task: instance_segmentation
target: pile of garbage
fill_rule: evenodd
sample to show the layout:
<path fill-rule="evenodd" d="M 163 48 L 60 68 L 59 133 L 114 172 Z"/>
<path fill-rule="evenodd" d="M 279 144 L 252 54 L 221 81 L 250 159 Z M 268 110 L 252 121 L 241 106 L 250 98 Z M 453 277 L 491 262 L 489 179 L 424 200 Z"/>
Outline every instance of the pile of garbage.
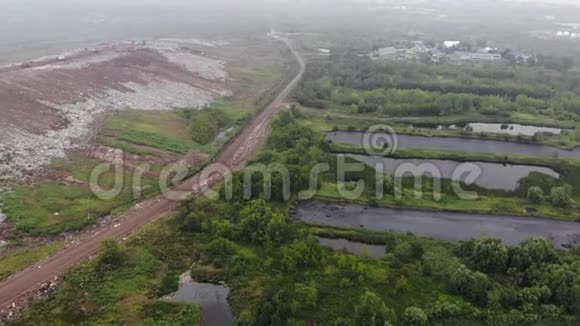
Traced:
<path fill-rule="evenodd" d="M 28 308 L 33 301 L 41 299 L 45 299 L 55 292 L 58 287 L 59 282 L 59 278 L 55 278 L 50 281 L 45 282 L 40 284 L 33 291 L 22 296 L 23 299 L 19 300 L 0 310 L 0 324 L 3 324 L 12 318 Z"/>

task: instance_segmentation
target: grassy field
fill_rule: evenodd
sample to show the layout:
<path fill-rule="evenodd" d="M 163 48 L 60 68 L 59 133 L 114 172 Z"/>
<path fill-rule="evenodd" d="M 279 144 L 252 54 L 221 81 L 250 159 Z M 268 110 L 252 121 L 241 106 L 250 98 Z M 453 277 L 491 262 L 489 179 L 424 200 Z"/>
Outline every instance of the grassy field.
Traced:
<path fill-rule="evenodd" d="M 95 160 L 89 159 L 81 153 L 71 155 L 69 159 L 53 162 L 53 168 L 63 172 L 75 179 L 76 183 L 68 184 L 63 182 L 45 181 L 32 186 L 26 185 L 17 186 L 10 192 L 6 194 L 3 202 L 5 211 L 9 217 L 9 221 L 13 223 L 17 232 L 35 235 L 51 234 L 81 229 L 95 222 L 98 218 L 116 213 L 115 211 L 133 202 L 133 175 L 126 170 L 122 170 L 122 188 L 120 194 L 111 200 L 99 199 L 88 186 L 90 181 L 93 168 L 102 163 Z M 111 190 L 115 184 L 115 171 L 111 169 L 101 175 L 97 184 L 104 190 Z M 157 192 L 158 184 L 156 179 L 144 176 L 142 182 L 142 194 L 146 196 Z"/>
<path fill-rule="evenodd" d="M 53 254 L 60 250 L 63 245 L 62 241 L 48 244 L 30 247 L 8 248 L 7 253 L 2 254 L 0 251 L 0 280 L 3 280 L 12 274 L 21 270 L 36 262 Z"/>
<path fill-rule="evenodd" d="M 133 111 L 128 110 L 115 113 L 108 117 L 105 123 L 106 127 L 103 133 L 101 142 L 107 145 L 137 154 L 151 154 L 162 155 L 154 149 L 180 154 L 184 154 L 190 151 L 205 152 L 209 152 L 209 148 L 200 144 L 194 142 L 191 136 L 192 122 L 182 111 L 159 112 L 141 111 Z M 148 151 L 137 146 L 142 146 L 151 147 Z"/>
<path fill-rule="evenodd" d="M 262 101 L 282 78 L 283 67 L 274 64 L 262 66 L 244 66 L 234 63 L 228 70 L 232 79 L 233 93 L 231 97 L 219 98 L 205 110 L 184 108 L 176 111 L 138 111 L 124 110 L 110 115 L 106 118 L 104 130 L 101 135 L 99 141 L 104 145 L 139 155 L 163 156 L 165 153 L 184 154 L 191 152 L 199 152 L 212 155 L 250 119 L 263 105 Z M 229 131 L 223 139 L 216 139 L 219 133 Z"/>

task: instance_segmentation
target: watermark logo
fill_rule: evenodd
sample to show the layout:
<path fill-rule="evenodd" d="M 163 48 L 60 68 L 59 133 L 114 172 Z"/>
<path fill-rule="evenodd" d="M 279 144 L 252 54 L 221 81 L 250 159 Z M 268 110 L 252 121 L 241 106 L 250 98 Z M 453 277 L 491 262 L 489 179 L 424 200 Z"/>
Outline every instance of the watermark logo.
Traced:
<path fill-rule="evenodd" d="M 202 195 L 215 200 L 222 198 L 229 200 L 236 198 L 251 199 L 258 194 L 266 199 L 288 200 L 292 198 L 292 185 L 297 183 L 310 187 L 297 193 L 297 198 L 303 200 L 314 198 L 322 185 L 336 185 L 336 191 L 341 198 L 351 201 L 359 200 L 364 197 L 380 200 L 389 194 L 398 200 L 410 195 L 422 200 L 426 195 L 435 201 L 441 200 L 443 193 L 443 179 L 451 182 L 452 195 L 465 200 L 476 200 L 478 196 L 477 192 L 466 190 L 465 185 L 473 185 L 484 172 L 477 163 L 463 163 L 455 165 L 441 160 L 393 158 L 399 148 L 399 138 L 393 127 L 386 125 L 375 125 L 368 129 L 362 137 L 362 146 L 370 159 L 364 160 L 352 155 L 336 154 L 335 167 L 326 162 L 318 162 L 312 165 L 306 174 L 303 168 L 298 174 L 291 174 L 296 168 L 277 163 L 265 164 L 258 163 L 248 166 L 234 179 L 234 172 L 228 166 L 221 163 L 211 163 L 193 177 L 191 167 L 183 161 L 167 165 L 152 173 L 150 164 L 146 163 L 126 169 L 123 151 L 114 150 L 112 156 L 104 163 L 95 167 L 90 176 L 90 188 L 97 197 L 103 200 L 112 200 L 128 189 L 124 183 L 132 182 L 133 199 L 138 200 L 143 196 L 143 178 L 154 176 L 158 178 L 157 185 L 161 194 L 173 201 L 183 201 L 194 195 Z M 214 188 L 215 184 L 223 184 L 218 193 Z M 146 184 L 151 187 L 151 180 Z"/>
<path fill-rule="evenodd" d="M 363 135 L 363 146 L 367 154 L 371 156 L 383 156 L 396 153 L 399 143 L 398 136 L 393 127 L 386 125 L 376 125 L 369 128 Z"/>

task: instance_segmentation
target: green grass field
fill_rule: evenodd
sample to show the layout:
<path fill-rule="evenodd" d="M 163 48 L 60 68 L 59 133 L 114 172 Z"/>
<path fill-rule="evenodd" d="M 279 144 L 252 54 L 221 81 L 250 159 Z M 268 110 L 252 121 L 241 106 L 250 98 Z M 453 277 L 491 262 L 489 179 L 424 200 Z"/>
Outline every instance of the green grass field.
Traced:
<path fill-rule="evenodd" d="M 133 175 L 126 170 L 122 170 L 121 178 L 122 186 L 120 194 L 111 200 L 99 199 L 88 186 L 90 181 L 93 168 L 102 163 L 85 157 L 83 154 L 78 153 L 69 156 L 68 160 L 60 160 L 53 163 L 53 168 L 62 170 L 84 184 L 68 184 L 52 181 L 46 181 L 33 185 L 23 185 L 17 186 L 10 192 L 6 194 L 3 200 L 5 211 L 9 217 L 9 221 L 15 225 L 16 231 L 34 235 L 52 234 L 67 231 L 78 230 L 94 223 L 100 217 L 113 214 L 116 210 L 133 202 Z M 111 168 L 98 178 L 98 186 L 106 191 L 111 190 L 115 184 L 116 172 Z M 149 177 L 142 177 L 143 196 L 155 193 L 159 187 L 156 179 Z"/>
<path fill-rule="evenodd" d="M 0 280 L 3 280 L 12 274 L 21 270 L 36 262 L 53 254 L 60 250 L 63 246 L 63 242 L 57 242 L 44 245 L 40 245 L 26 248 L 27 247 L 22 247 L 12 250 L 9 247 L 9 252 L 6 254 L 0 254 Z"/>
<path fill-rule="evenodd" d="M 154 149 L 180 154 L 184 154 L 190 151 L 205 152 L 209 151 L 208 147 L 194 142 L 191 136 L 192 121 L 181 111 L 160 112 L 142 111 L 134 111 L 126 110 L 115 113 L 109 116 L 105 122 L 106 127 L 102 137 L 102 142 L 113 147 L 122 149 L 135 154 L 146 154 L 156 153 Z M 147 151 L 137 146 L 143 146 L 151 148 Z M 160 155 L 158 151 L 156 155 Z"/>

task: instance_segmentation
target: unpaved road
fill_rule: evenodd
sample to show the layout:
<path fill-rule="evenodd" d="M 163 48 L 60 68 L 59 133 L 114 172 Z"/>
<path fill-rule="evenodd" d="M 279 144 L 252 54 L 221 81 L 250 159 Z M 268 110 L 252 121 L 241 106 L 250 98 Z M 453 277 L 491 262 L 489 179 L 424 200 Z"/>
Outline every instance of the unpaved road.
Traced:
<path fill-rule="evenodd" d="M 86 260 L 97 253 L 101 242 L 106 239 L 121 239 L 133 233 L 141 227 L 176 208 L 177 202 L 164 196 L 160 196 L 147 200 L 136 205 L 129 210 L 118 220 L 82 236 L 77 239 L 68 247 L 39 264 L 19 272 L 0 284 L 0 308 L 5 308 L 12 304 L 25 298 L 38 288 L 40 284 L 50 281 L 73 267 Z M 271 118 L 300 80 L 305 69 L 305 63 L 298 53 L 293 48 L 289 40 L 273 35 L 273 37 L 285 43 L 293 53 L 300 65 L 300 71 L 294 78 L 266 108 L 242 131 L 236 139 L 223 150 L 217 158 L 216 164 L 208 166 L 206 170 L 186 181 L 176 188 L 178 190 L 191 192 L 196 185 L 211 186 L 222 179 L 206 172 L 215 169 L 215 165 L 223 165 L 234 171 L 243 168 L 244 164 L 258 150 L 265 140 L 268 130 L 268 125 Z"/>

